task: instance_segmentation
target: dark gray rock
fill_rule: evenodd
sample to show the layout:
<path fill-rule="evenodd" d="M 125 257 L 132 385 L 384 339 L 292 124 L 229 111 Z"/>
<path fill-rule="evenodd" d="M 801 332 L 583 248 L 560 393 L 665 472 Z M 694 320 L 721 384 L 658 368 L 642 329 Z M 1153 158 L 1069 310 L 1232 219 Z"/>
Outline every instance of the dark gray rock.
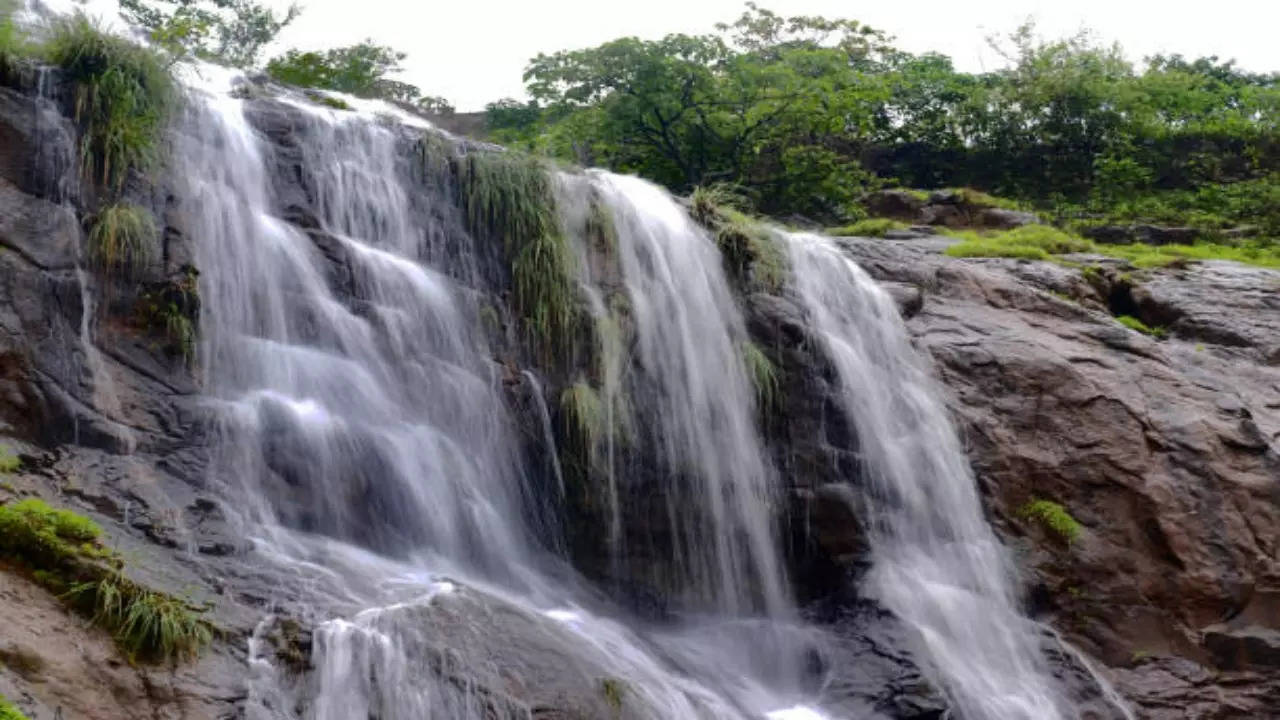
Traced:
<path fill-rule="evenodd" d="M 864 200 L 864 204 L 869 214 L 876 217 L 889 217 L 909 221 L 914 220 L 920 210 L 925 204 L 924 200 L 917 194 L 905 189 L 889 189 L 872 193 Z"/>
<path fill-rule="evenodd" d="M 986 208 L 979 213 L 977 220 L 978 224 L 985 227 L 999 229 L 1011 229 L 1039 223 L 1039 218 L 1035 213 L 1001 208 Z"/>
<path fill-rule="evenodd" d="M 1134 224 L 1132 225 L 1106 225 L 1087 228 L 1082 232 L 1087 237 L 1102 243 L 1119 244 L 1143 243 L 1157 245 L 1194 243 L 1202 233 L 1199 229 L 1187 227 L 1170 227 L 1145 224 Z"/>

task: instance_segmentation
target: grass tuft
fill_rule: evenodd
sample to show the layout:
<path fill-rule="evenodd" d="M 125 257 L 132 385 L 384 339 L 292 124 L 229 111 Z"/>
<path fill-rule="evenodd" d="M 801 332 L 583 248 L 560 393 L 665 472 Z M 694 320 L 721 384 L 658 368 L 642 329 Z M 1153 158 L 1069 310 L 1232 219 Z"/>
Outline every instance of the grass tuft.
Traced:
<path fill-rule="evenodd" d="M 104 186 L 120 191 L 131 170 L 146 170 L 156 162 L 163 131 L 177 93 L 168 67 L 161 54 L 109 33 L 81 13 L 54 23 L 51 34 L 41 50 L 50 63 L 61 67 L 76 86 L 76 117 L 81 129 L 81 166 L 86 177 Z"/>
<path fill-rule="evenodd" d="M 627 691 L 627 686 L 624 680 L 612 677 L 607 677 L 600 680 L 600 690 L 606 701 L 613 710 L 617 713 L 621 712 L 623 704 Z"/>
<path fill-rule="evenodd" d="M 830 228 L 826 231 L 828 235 L 842 237 L 883 237 L 889 230 L 904 229 L 909 227 L 907 224 L 890 218 L 868 218 L 846 226 Z"/>
<path fill-rule="evenodd" d="M 565 431 L 566 439 L 581 456 L 587 457 L 592 449 L 601 429 L 605 423 L 604 407 L 597 391 L 585 382 L 579 381 L 565 389 L 561 395 L 560 402 Z"/>
<path fill-rule="evenodd" d="M 749 341 L 741 344 L 741 353 L 746 368 L 755 388 L 758 406 L 766 413 L 772 409 L 779 397 L 779 383 L 773 363 L 755 343 Z"/>
<path fill-rule="evenodd" d="M 149 212 L 133 204 L 122 202 L 117 202 L 99 211 L 94 218 L 89 231 L 90 253 L 95 263 L 106 270 L 118 270 L 130 276 L 142 268 L 151 257 L 150 246 L 157 233 L 155 224 Z"/>
<path fill-rule="evenodd" d="M 752 287 L 776 293 L 785 283 L 790 268 L 786 253 L 768 227 L 754 219 L 738 208 L 743 202 L 725 186 L 696 187 L 690 198 L 690 213 L 694 220 L 712 232 L 730 274 L 740 286 Z"/>
<path fill-rule="evenodd" d="M 550 168 L 536 158 L 514 152 L 474 151 L 455 158 L 464 214 L 471 232 L 501 241 L 512 269 L 514 310 L 522 320 L 529 341 L 546 362 L 565 361 L 571 356 L 579 320 L 573 255 L 557 219 Z"/>
<path fill-rule="evenodd" d="M 102 529 L 91 520 L 68 510 L 55 508 L 38 499 L 29 499 L 0 506 L 0 557 L 27 569 L 35 581 L 49 590 L 58 593 L 67 604 L 110 633 L 130 660 L 167 661 L 193 658 L 212 638 L 212 627 L 182 600 L 144 587 L 125 577 L 120 557 L 101 544 Z"/>
<path fill-rule="evenodd" d="M 1053 532 L 1069 544 L 1075 541 L 1079 536 L 1083 529 L 1079 522 L 1072 517 L 1062 505 L 1048 500 L 1034 499 L 1021 508 L 1019 514 L 1024 518 L 1036 520 Z"/>
<path fill-rule="evenodd" d="M 1127 315 L 1120 315 L 1115 318 L 1118 322 L 1128 328 L 1152 337 L 1163 338 L 1166 336 L 1167 332 L 1163 327 L 1152 327 L 1147 325 L 1139 319 L 1135 317 Z"/>

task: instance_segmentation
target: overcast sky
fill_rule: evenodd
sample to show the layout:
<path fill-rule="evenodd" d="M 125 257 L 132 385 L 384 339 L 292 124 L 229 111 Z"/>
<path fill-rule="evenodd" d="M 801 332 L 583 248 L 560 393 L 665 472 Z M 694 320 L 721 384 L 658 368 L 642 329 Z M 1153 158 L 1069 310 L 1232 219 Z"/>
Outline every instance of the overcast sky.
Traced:
<path fill-rule="evenodd" d="M 528 59 L 540 52 L 587 47 L 627 34 L 653 39 L 671 31 L 693 33 L 710 30 L 715 22 L 735 19 L 745 4 L 738 0 L 642 0 L 635 2 L 593 0 L 300 0 L 305 12 L 280 38 L 280 46 L 314 49 L 354 43 L 367 37 L 409 53 L 403 79 L 419 86 L 426 94 L 443 95 L 461 110 L 479 110 L 487 102 L 505 96 L 522 96 L 521 74 Z M 950 55 L 961 69 L 977 71 L 998 64 L 983 39 L 993 32 L 1008 32 L 1029 16 L 1034 18 L 1042 34 L 1055 38 L 1088 26 L 1107 41 L 1119 41 L 1135 60 L 1159 52 L 1235 57 L 1242 66 L 1253 70 L 1280 70 L 1280 0 L 1059 0 L 1055 2 L 1027 0 L 760 0 L 759 4 L 782 14 L 812 14 L 852 18 L 897 36 L 899 47 L 918 52 L 930 50 Z"/>

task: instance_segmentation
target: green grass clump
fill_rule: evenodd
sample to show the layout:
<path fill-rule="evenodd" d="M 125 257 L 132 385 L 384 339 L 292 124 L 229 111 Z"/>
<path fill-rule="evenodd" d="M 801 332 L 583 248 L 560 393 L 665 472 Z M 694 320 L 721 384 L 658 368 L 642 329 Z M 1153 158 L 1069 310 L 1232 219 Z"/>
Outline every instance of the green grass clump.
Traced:
<path fill-rule="evenodd" d="M 690 215 L 699 223 L 712 232 L 731 275 L 740 286 L 754 286 L 767 291 L 776 292 L 784 285 L 789 271 L 789 264 L 785 251 L 769 228 L 738 208 L 744 202 L 725 186 L 697 187 L 690 197 Z"/>
<path fill-rule="evenodd" d="M 831 228 L 827 230 L 828 234 L 834 236 L 863 237 L 883 237 L 888 231 L 907 228 L 908 224 L 888 218 L 868 218 L 846 226 Z"/>
<path fill-rule="evenodd" d="M 1159 327 L 1150 327 L 1137 318 L 1129 315 L 1121 315 L 1116 317 L 1117 321 L 1126 327 L 1149 336 L 1158 338 L 1162 338 L 1166 336 L 1166 329 Z"/>
<path fill-rule="evenodd" d="M 1036 520 L 1053 532 L 1069 544 L 1075 541 L 1079 536 L 1083 529 L 1079 522 L 1072 517 L 1062 505 L 1048 500 L 1034 499 L 1022 507 L 1019 513 L 1024 518 Z"/>
<path fill-rule="evenodd" d="M 1029 225 L 1010 230 L 993 232 L 957 231 L 950 234 L 962 240 L 946 249 L 946 254 L 955 257 L 1003 257 L 1044 260 L 1053 255 L 1090 251 L 1094 249 L 1093 243 L 1086 239 L 1048 225 Z"/>
<path fill-rule="evenodd" d="M 22 465 L 22 460 L 7 446 L 0 446 L 0 473 L 7 474 L 15 472 L 20 469 Z"/>
<path fill-rule="evenodd" d="M 1274 242 L 1257 241 L 1236 245 L 1213 243 L 1200 243 L 1193 245 L 1168 245 L 1156 246 L 1139 244 L 1123 245 L 1096 244 L 1093 250 L 1102 254 L 1127 260 L 1138 268 L 1155 268 L 1184 264 L 1189 261 L 1202 260 L 1226 260 L 1259 267 L 1280 269 L 1280 243 Z"/>
<path fill-rule="evenodd" d="M 135 273 L 150 259 L 150 246 L 157 233 L 155 223 L 147 210 L 126 202 L 116 202 L 99 211 L 93 219 L 89 232 L 90 254 L 95 263 L 106 270 L 119 270 L 128 275 Z"/>
<path fill-rule="evenodd" d="M 49 62 L 62 68 L 76 86 L 76 117 L 81 129 L 81 165 L 86 177 L 105 186 L 120 190 L 131 170 L 144 170 L 156 163 L 164 127 L 177 94 L 168 66 L 161 54 L 106 32 L 81 13 L 54 23 L 50 37 L 43 46 L 43 53 Z"/>
<path fill-rule="evenodd" d="M 26 569 L 37 583 L 56 593 L 71 607 L 111 634 L 127 657 L 157 662 L 191 658 L 212 639 L 212 630 L 208 623 L 182 600 L 144 587 L 125 577 L 121 557 L 101 544 L 102 529 L 91 520 L 68 510 L 55 508 L 38 499 L 28 499 L 0 506 L 0 558 Z"/>
<path fill-rule="evenodd" d="M 94 623 L 112 633 L 119 645 L 131 659 L 143 658 L 152 660 L 193 659 L 212 639 L 211 627 L 182 600 L 166 594 L 145 589 L 117 574 L 75 584 L 65 596 L 90 615 Z"/>
<path fill-rule="evenodd" d="M 594 448 L 595 439 L 605 424 L 604 406 L 597 391 L 585 382 L 579 381 L 565 389 L 561 394 L 560 403 L 566 439 L 574 450 L 584 457 Z"/>
<path fill-rule="evenodd" d="M 949 189 L 959 195 L 963 203 L 977 208 L 997 208 L 1011 210 L 1021 209 L 1021 205 L 1016 201 L 991 195 L 973 188 L 962 187 Z"/>
<path fill-rule="evenodd" d="M 512 269 L 514 309 L 522 321 L 529 340 L 547 362 L 565 361 L 571 354 L 579 319 L 573 255 L 557 219 L 552 178 L 548 167 L 536 158 L 514 152 L 474 151 L 455 158 L 464 214 L 471 232 L 501 241 Z"/>
<path fill-rule="evenodd" d="M 26 716 L 7 700 L 4 696 L 0 696 L 0 720 L 29 720 Z"/>
<path fill-rule="evenodd" d="M 741 344 L 741 352 L 744 364 L 755 389 L 758 405 L 762 410 L 767 412 L 777 402 L 779 391 L 779 383 L 776 371 L 771 361 L 755 343 L 748 341 Z"/>
<path fill-rule="evenodd" d="M 309 91 L 305 93 L 307 98 L 317 103 L 336 110 L 349 111 L 353 110 L 352 106 L 343 99 L 314 91 Z"/>

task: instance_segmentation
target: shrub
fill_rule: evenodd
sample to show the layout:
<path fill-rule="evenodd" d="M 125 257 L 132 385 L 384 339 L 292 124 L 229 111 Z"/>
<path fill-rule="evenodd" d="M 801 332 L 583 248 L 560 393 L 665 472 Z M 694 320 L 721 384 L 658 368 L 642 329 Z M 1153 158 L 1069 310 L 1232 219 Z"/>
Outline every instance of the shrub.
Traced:
<path fill-rule="evenodd" d="M 1126 327 L 1141 333 L 1158 338 L 1163 338 L 1166 334 L 1166 329 L 1159 327 L 1150 327 L 1137 318 L 1129 315 L 1116 316 L 1117 321 Z"/>
<path fill-rule="evenodd" d="M 162 133 L 176 93 L 174 83 L 163 57 L 158 53 L 106 32 L 81 13 L 56 23 L 43 49 L 48 61 L 62 68 L 76 86 L 76 116 L 81 128 L 81 163 L 85 176 L 108 187 L 121 188 L 130 171 L 146 169 L 157 160 Z"/>
<path fill-rule="evenodd" d="M 1034 499 L 1022 507 L 1019 514 L 1024 518 L 1036 520 L 1053 532 L 1069 544 L 1075 541 L 1082 531 L 1082 527 L 1066 510 L 1062 505 L 1048 500 Z"/>
<path fill-rule="evenodd" d="M 888 218 L 868 218 L 846 226 L 831 228 L 826 232 L 832 236 L 882 237 L 890 230 L 907 228 L 908 224 Z"/>
<path fill-rule="evenodd" d="M 0 505 L 0 556 L 27 569 L 35 581 L 51 591 L 60 593 L 63 600 L 111 634 L 128 658 L 158 661 L 190 658 L 212 639 L 212 627 L 182 600 L 141 586 L 124 576 L 122 559 L 100 544 L 102 529 L 91 520 L 67 510 L 55 508 L 38 499 L 28 499 L 14 504 Z"/>
<path fill-rule="evenodd" d="M 91 259 L 102 268 L 110 270 L 118 269 L 130 276 L 140 269 L 149 260 L 151 242 L 156 238 L 157 229 L 149 212 L 133 204 L 122 202 L 117 202 L 99 211 L 93 219 L 89 233 Z"/>

